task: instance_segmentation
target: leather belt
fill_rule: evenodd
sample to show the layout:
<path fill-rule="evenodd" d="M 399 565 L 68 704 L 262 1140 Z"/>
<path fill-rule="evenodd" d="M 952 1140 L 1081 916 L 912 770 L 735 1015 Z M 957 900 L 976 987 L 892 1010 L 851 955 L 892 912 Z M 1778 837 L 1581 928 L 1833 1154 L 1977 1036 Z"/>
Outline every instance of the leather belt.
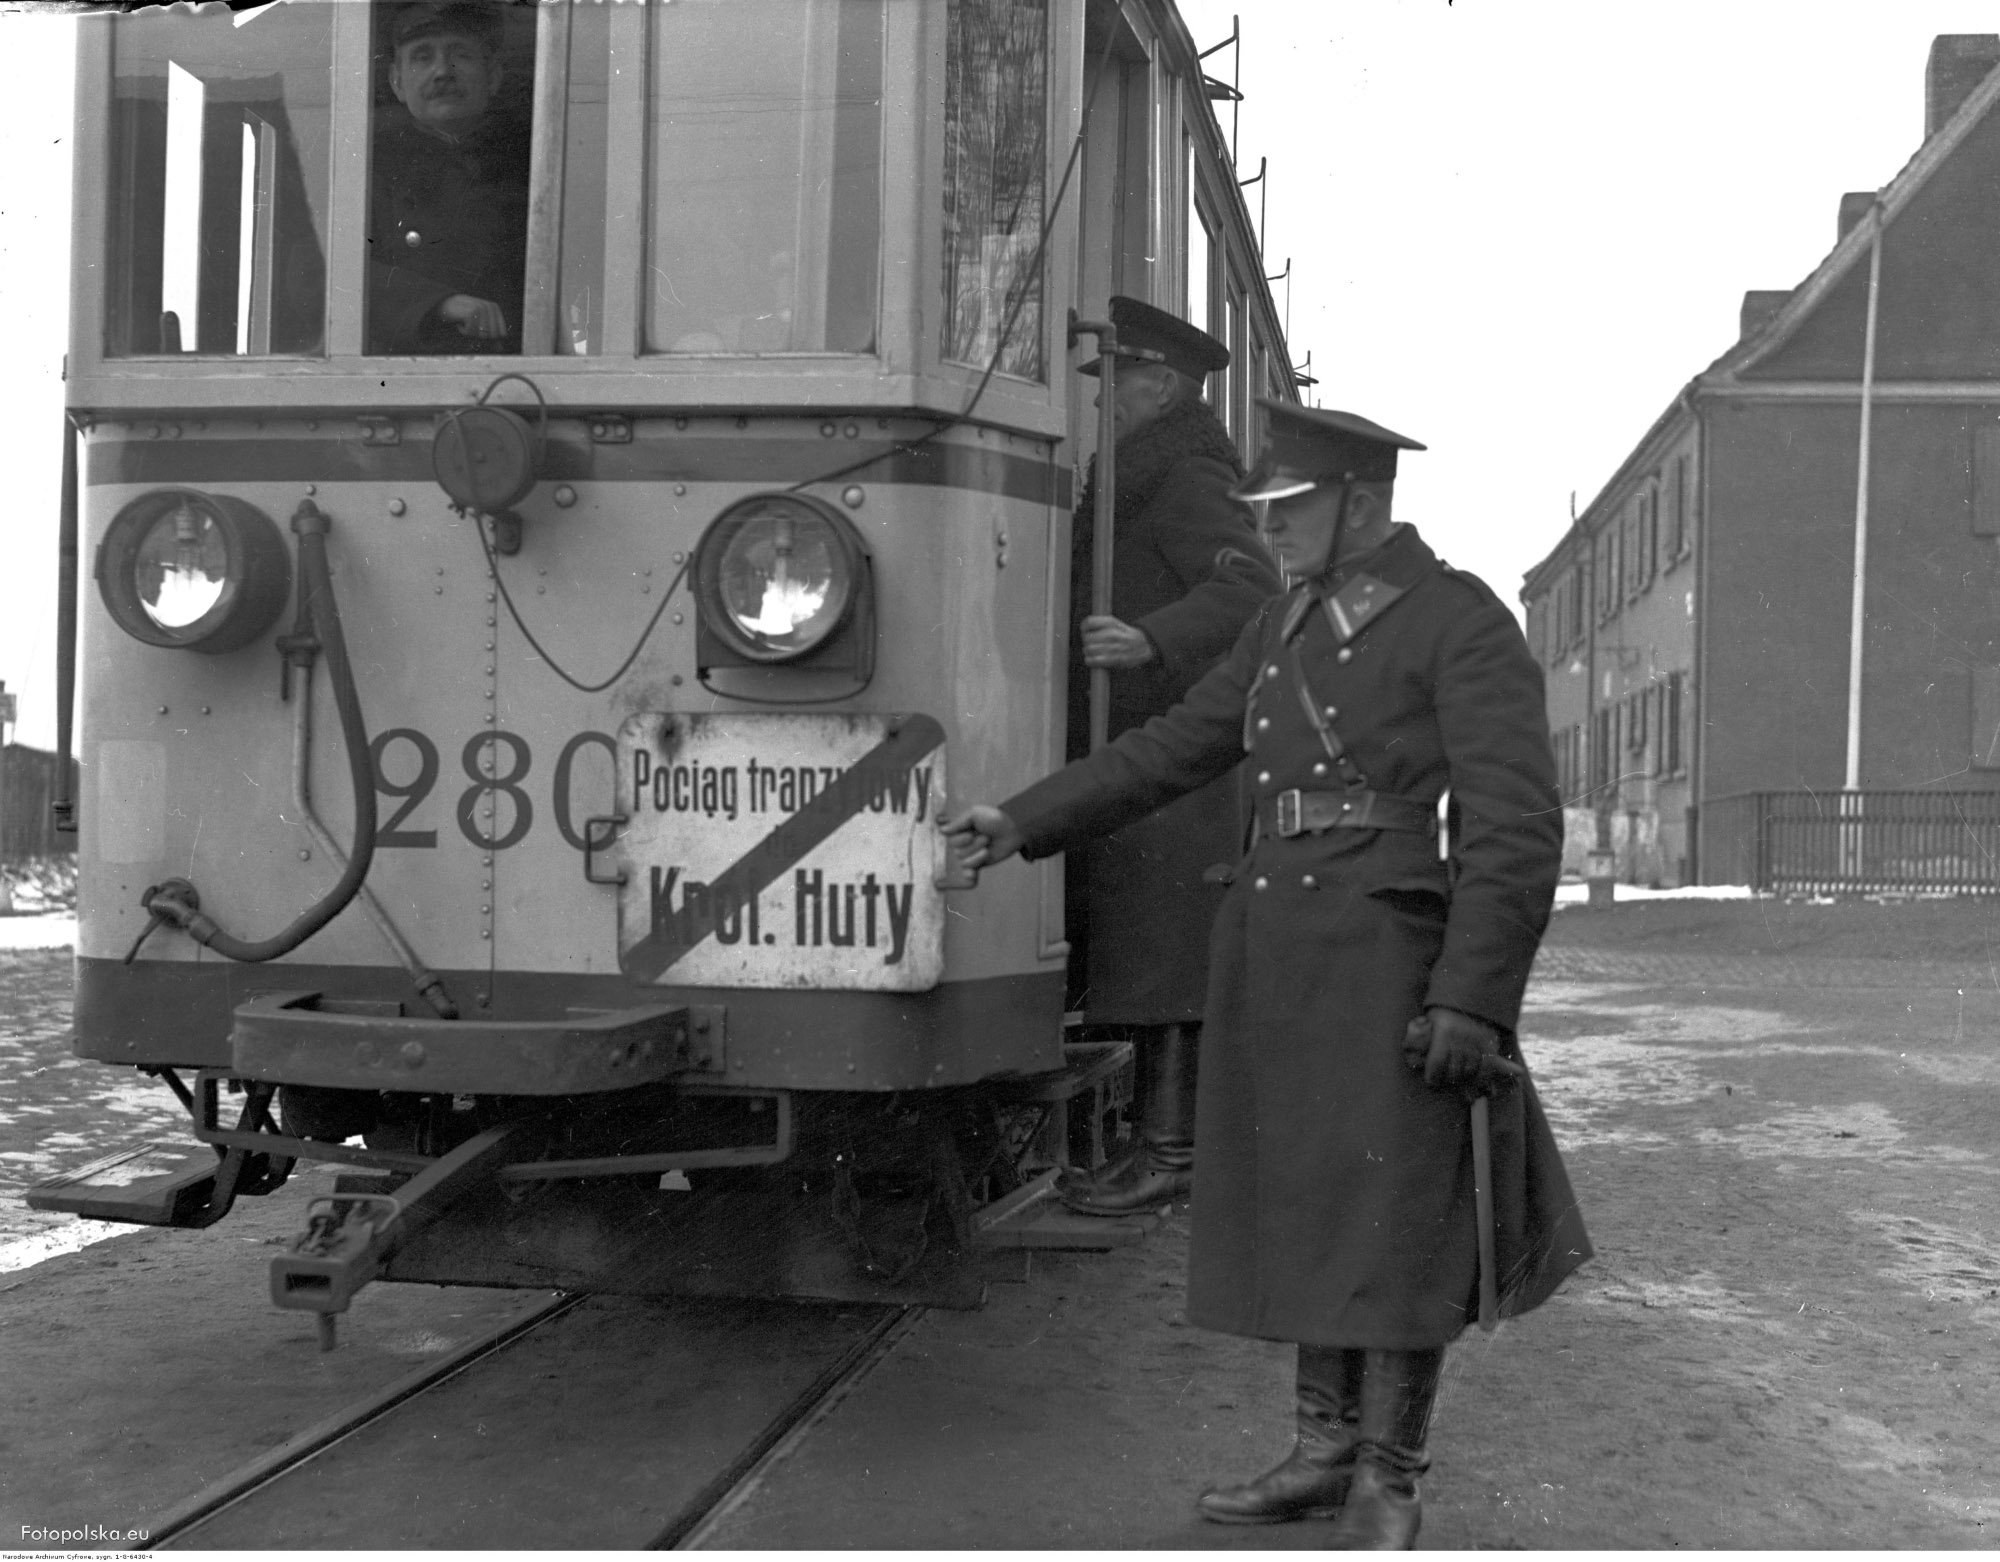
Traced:
<path fill-rule="evenodd" d="M 1337 828 L 1384 829 L 1431 835 L 1436 831 L 1436 805 L 1362 788 L 1342 791 L 1293 789 L 1260 802 L 1256 813 L 1260 831 L 1285 838 Z"/>

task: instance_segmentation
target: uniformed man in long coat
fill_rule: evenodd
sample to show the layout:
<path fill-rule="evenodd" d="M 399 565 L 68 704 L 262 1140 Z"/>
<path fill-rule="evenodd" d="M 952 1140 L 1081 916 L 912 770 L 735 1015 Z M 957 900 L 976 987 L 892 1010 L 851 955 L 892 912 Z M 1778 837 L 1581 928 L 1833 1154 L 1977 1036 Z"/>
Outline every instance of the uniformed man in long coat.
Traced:
<path fill-rule="evenodd" d="M 1114 736 L 1172 708 L 1228 651 L 1244 625 L 1282 583 L 1256 534 L 1253 513 L 1229 491 L 1243 475 L 1235 444 L 1201 395 L 1208 376 L 1229 364 L 1229 349 L 1209 334 L 1141 300 L 1115 295 L 1109 302 L 1118 348 L 1113 394 L 1116 481 L 1110 615 L 1092 614 L 1096 464 L 1078 502 L 1072 534 L 1071 621 L 1079 629 L 1068 678 L 1068 759 L 1089 753 L 1089 669 L 1110 668 L 1109 734 Z M 1189 1192 L 1194 1154 L 1198 1035 L 1205 1004 L 1208 935 L 1223 891 L 1203 873 L 1240 855 L 1244 824 L 1234 777 L 1225 775 L 1070 855 L 1067 890 L 1073 1001 L 1091 1025 L 1118 1027 L 1134 1044 L 1139 1131 L 1133 1150 L 1094 1173 L 1067 1173 L 1057 1189 L 1065 1204 L 1085 1214 L 1118 1215 L 1160 1206 Z M 1091 358 L 1079 371 L 1096 376 L 1100 362 Z"/>
<path fill-rule="evenodd" d="M 382 354 L 519 353 L 524 280 L 529 146 L 525 127 L 493 107 L 503 79 L 501 14 L 495 0 L 408 0 L 392 14 L 389 86 L 400 107 L 380 111 L 372 157 L 367 351 Z"/>
<path fill-rule="evenodd" d="M 976 805 L 943 824 L 965 866 L 1047 854 L 1109 831 L 1245 761 L 1256 800 L 1257 833 L 1215 925 L 1197 1120 L 1203 1160 L 1194 1200 L 1187 1315 L 1198 1326 L 1298 1344 L 1297 1440 L 1286 1460 L 1254 1481 L 1204 1492 L 1198 1508 L 1210 1520 L 1248 1524 L 1337 1515 L 1335 1546 L 1394 1550 L 1414 1542 L 1429 1420 L 1445 1347 L 1474 1315 L 1479 1278 L 1469 1095 L 1489 1090 L 1498 1314 L 1534 1308 L 1591 1252 L 1568 1181 L 1514 1038 L 1522 997 L 1559 874 L 1562 825 L 1538 668 L 1512 616 L 1482 581 L 1444 565 L 1392 511 L 1397 452 L 1424 448 L 1359 416 L 1268 401 L 1270 443 L 1240 495 L 1268 501 L 1267 536 L 1299 587 L 1267 605 L 1226 658 L 1173 710 L 996 807 Z M 1435 824 L 1449 814 L 1445 851 Z"/>

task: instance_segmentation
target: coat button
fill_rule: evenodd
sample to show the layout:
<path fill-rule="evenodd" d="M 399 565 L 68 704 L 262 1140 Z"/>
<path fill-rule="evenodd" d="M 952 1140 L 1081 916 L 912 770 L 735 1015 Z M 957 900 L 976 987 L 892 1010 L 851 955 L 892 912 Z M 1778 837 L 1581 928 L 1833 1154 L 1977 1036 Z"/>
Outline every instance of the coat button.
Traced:
<path fill-rule="evenodd" d="M 1351 649 L 1343 647 L 1337 654 L 1337 661 L 1344 664 L 1352 660 L 1353 653 Z"/>
<path fill-rule="evenodd" d="M 1269 783 L 1271 779 L 1271 774 L 1267 771 L 1261 771 L 1258 775 L 1257 780 L 1259 785 L 1264 785 Z"/>
<path fill-rule="evenodd" d="M 1266 717 L 1258 718 L 1256 725 L 1258 731 L 1268 730 L 1270 726 L 1270 718 Z"/>
<path fill-rule="evenodd" d="M 414 248 L 420 247 L 422 243 L 422 235 L 414 229 L 406 232 L 403 239 L 407 247 Z"/>
<path fill-rule="evenodd" d="M 1262 891 L 1268 888 L 1268 877 L 1259 876 L 1254 882 L 1254 888 L 1258 891 Z"/>
<path fill-rule="evenodd" d="M 1302 888 L 1309 889 L 1317 889 L 1317 882 L 1316 877 L 1312 874 L 1308 873 L 1302 876 L 1301 882 Z"/>
<path fill-rule="evenodd" d="M 1318 762 L 1313 765 L 1312 772 L 1315 776 L 1322 777 L 1327 774 L 1327 765 L 1323 762 Z"/>
<path fill-rule="evenodd" d="M 1324 707 L 1324 715 L 1330 719 L 1338 716 L 1338 708 L 1332 705 L 1328 705 Z"/>
<path fill-rule="evenodd" d="M 1265 670 L 1265 677 L 1271 679 L 1276 679 L 1279 675 L 1279 667 L 1275 664 L 1269 664 Z"/>

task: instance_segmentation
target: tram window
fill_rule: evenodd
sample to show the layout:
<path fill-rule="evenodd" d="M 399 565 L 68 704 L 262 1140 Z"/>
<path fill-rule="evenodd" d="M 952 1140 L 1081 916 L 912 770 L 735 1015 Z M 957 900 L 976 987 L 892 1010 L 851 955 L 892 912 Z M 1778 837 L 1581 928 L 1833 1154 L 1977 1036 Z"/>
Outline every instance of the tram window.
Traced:
<path fill-rule="evenodd" d="M 289 0 L 251 12 L 157 7 L 120 16 L 114 31 L 105 349 L 110 357 L 178 353 L 213 355 L 314 354 L 323 349 L 333 0 Z"/>
<path fill-rule="evenodd" d="M 944 214 L 944 300 L 943 355 L 949 360 L 983 366 L 996 359 L 998 371 L 1036 381 L 1045 377 L 1041 256 L 1046 164 L 1048 17 L 1046 0 L 951 0 L 947 24 Z"/>
<path fill-rule="evenodd" d="M 612 6 L 592 4 L 569 6 L 569 67 L 565 130 L 556 351 L 567 356 L 605 352 L 603 324 L 609 132 L 610 44 Z"/>
<path fill-rule="evenodd" d="M 875 349 L 880 244 L 884 0 L 679 0 L 650 10 L 653 67 L 646 344 L 651 351 L 690 354 L 794 352 L 868 353 Z"/>
<path fill-rule="evenodd" d="M 534 53 L 534 6 L 496 0 L 378 0 L 374 13 L 376 72 L 371 163 L 366 344 L 370 354 L 512 354 L 520 352 Z"/>

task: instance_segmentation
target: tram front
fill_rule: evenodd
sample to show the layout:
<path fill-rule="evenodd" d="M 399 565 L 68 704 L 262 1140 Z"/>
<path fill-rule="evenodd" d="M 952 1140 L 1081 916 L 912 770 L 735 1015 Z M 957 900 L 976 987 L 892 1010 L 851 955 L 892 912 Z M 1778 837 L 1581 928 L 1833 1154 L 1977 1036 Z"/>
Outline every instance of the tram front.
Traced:
<path fill-rule="evenodd" d="M 994 1147 L 992 1082 L 1059 1068 L 1063 957 L 1059 867 L 954 891 L 934 824 L 948 797 L 1007 795 L 1061 757 L 1067 502 L 1062 315 L 1075 232 L 1052 200 L 1078 97 L 1080 16 L 1070 0 L 690 0 L 647 6 L 285 1 L 250 10 L 163 8 L 81 19 L 71 408 L 82 449 L 77 733 L 82 772 L 76 1046 L 82 1057 L 158 1072 L 190 1101 L 204 1157 L 70 1180 L 37 1202 L 117 1218 L 204 1225 L 304 1156 L 374 1168 L 334 1210 L 392 1277 L 554 1285 L 631 1272 L 626 1194 L 662 1208 L 798 1192 L 816 1213 L 688 1218 L 678 1260 L 651 1255 L 648 1287 L 868 1294 L 918 1279 L 965 1222 L 948 1187 Z M 452 1217 L 381 1233 L 373 1196 L 427 1177 Z M 295 1265 L 299 1306 L 340 1292 Z"/>

